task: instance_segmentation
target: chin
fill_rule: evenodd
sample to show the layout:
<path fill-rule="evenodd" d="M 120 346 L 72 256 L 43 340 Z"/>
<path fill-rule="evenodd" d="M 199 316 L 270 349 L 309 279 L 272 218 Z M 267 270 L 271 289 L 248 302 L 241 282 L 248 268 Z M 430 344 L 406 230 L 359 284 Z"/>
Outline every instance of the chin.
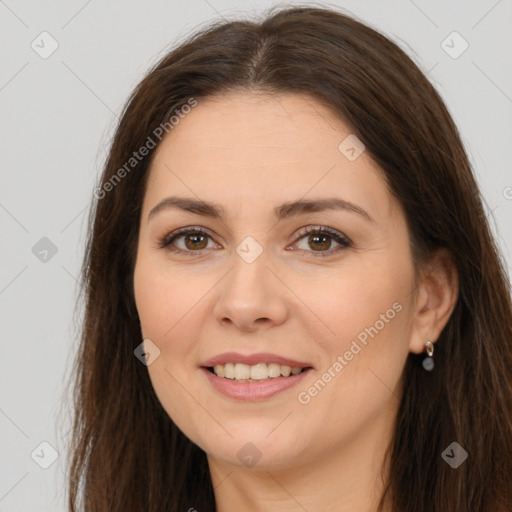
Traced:
<path fill-rule="evenodd" d="M 247 435 L 239 435 L 232 438 L 225 439 L 223 443 L 209 443 L 203 448 L 206 452 L 209 458 L 242 468 L 266 470 L 273 470 L 292 466 L 297 464 L 302 454 L 298 449 L 298 443 L 289 441 L 297 440 L 296 436 L 288 435 L 281 437 L 277 436 L 273 439 L 269 439 L 275 434 L 272 434 L 266 439 L 267 434 L 256 436 L 247 431 Z"/>

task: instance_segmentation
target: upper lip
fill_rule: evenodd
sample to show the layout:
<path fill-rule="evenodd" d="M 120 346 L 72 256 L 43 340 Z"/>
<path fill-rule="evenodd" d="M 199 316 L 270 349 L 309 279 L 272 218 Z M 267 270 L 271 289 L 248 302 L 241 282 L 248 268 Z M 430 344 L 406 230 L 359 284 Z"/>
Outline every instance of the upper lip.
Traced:
<path fill-rule="evenodd" d="M 307 368 L 313 366 L 310 364 L 274 354 L 268 353 L 258 353 L 247 355 L 234 352 L 226 352 L 213 357 L 202 363 L 201 366 L 206 367 L 212 367 L 219 364 L 234 363 L 238 363 L 250 365 L 255 365 L 259 363 L 267 363 L 265 364 L 276 363 L 282 365 L 289 366 L 293 368 Z"/>

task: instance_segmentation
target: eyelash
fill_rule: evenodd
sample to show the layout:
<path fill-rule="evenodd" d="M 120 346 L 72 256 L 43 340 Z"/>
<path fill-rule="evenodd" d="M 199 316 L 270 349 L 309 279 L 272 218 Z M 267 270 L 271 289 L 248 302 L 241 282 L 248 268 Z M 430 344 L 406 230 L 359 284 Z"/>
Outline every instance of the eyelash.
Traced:
<path fill-rule="evenodd" d="M 344 249 L 354 246 L 348 238 L 337 231 L 324 226 L 308 226 L 298 233 L 298 241 L 307 235 L 314 234 L 318 234 L 327 235 L 341 245 L 333 250 L 321 251 L 309 251 L 301 249 L 296 251 L 309 256 L 311 252 L 315 255 L 311 257 L 327 257 L 336 254 Z M 167 235 L 159 241 L 159 248 L 164 248 L 176 254 L 185 254 L 188 256 L 200 255 L 208 249 L 194 250 L 182 250 L 170 245 L 183 235 L 192 234 L 203 234 L 210 238 L 210 235 L 202 228 L 194 226 L 189 227 L 181 228 Z"/>

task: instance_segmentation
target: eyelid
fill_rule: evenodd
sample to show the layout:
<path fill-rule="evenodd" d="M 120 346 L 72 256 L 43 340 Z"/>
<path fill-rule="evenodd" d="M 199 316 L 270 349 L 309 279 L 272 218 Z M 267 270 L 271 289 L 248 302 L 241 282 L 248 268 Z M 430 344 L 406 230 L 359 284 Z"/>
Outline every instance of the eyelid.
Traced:
<path fill-rule="evenodd" d="M 316 251 L 299 249 L 295 249 L 295 251 L 311 257 L 326 257 L 336 255 L 344 249 L 353 247 L 354 245 L 350 238 L 337 230 L 324 225 L 311 225 L 300 229 L 294 235 L 295 240 L 292 245 L 293 245 L 309 234 L 317 234 L 326 235 L 335 241 L 338 245 L 338 247 L 324 251 Z"/>
<path fill-rule="evenodd" d="M 214 241 L 214 237 L 210 234 L 209 230 L 200 226 L 185 226 L 185 227 L 177 229 L 166 235 L 159 241 L 158 246 L 162 249 L 166 248 L 173 242 L 177 239 L 187 234 L 192 233 L 204 234 Z M 176 249 L 175 253 L 176 252 L 190 252 L 201 253 L 207 249 L 202 249 L 199 251 L 184 251 L 181 249 Z"/>
<path fill-rule="evenodd" d="M 299 249 L 293 249 L 293 251 L 315 257 L 327 257 L 339 253 L 341 250 L 352 247 L 354 245 L 350 238 L 337 230 L 324 225 L 311 225 L 301 228 L 293 234 L 294 241 L 285 248 L 290 247 L 309 234 L 324 234 L 331 238 L 339 245 L 337 248 L 324 251 L 318 251 Z M 171 243 L 185 235 L 192 233 L 204 234 L 215 243 L 217 243 L 207 228 L 200 226 L 191 225 L 176 229 L 159 240 L 158 248 L 166 249 L 173 253 L 185 253 L 188 255 L 201 255 L 208 249 L 192 250 L 185 250 L 177 248 L 169 248 Z"/>

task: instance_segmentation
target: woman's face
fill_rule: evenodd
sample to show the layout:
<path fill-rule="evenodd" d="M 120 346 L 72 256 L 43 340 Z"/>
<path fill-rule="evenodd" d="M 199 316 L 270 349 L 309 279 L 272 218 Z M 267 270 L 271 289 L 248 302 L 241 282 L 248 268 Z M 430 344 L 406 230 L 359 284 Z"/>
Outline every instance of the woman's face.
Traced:
<path fill-rule="evenodd" d="M 291 94 L 275 96 L 236 93 L 200 100 L 161 142 L 153 161 L 143 205 L 134 280 L 135 298 L 147 350 L 151 353 L 156 345 L 161 353 L 147 366 L 154 389 L 165 410 L 185 435 L 207 452 L 210 461 L 271 468 L 309 464 L 345 450 L 381 445 L 398 408 L 402 372 L 409 350 L 420 351 L 422 342 L 413 322 L 413 267 L 404 211 L 387 189 L 378 167 L 358 144 L 348 127 L 313 98 Z M 216 365 L 217 376 L 207 368 Z"/>

